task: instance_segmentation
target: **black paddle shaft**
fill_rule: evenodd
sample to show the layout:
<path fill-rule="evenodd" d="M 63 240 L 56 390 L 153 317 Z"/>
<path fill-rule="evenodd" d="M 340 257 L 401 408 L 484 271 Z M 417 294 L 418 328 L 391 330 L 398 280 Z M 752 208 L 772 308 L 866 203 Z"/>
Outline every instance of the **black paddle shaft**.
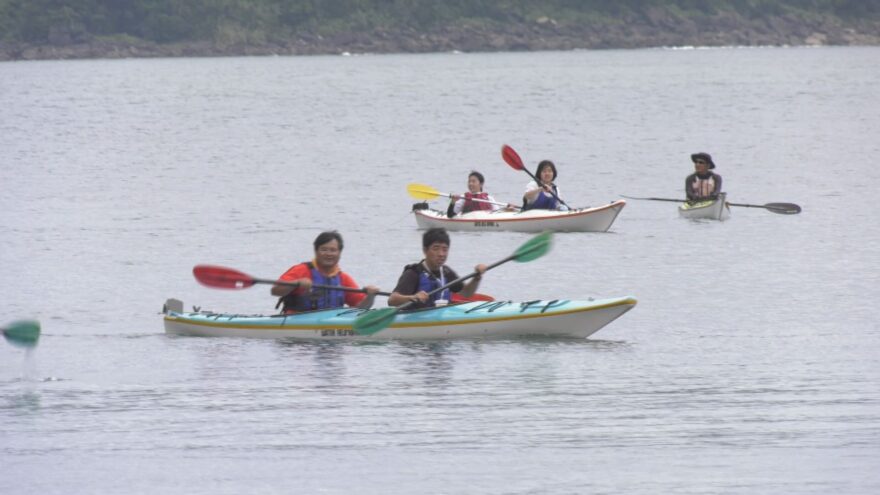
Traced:
<path fill-rule="evenodd" d="M 336 290 L 350 292 L 366 293 L 365 289 L 342 286 L 335 286 L 316 284 L 312 284 L 312 288 L 331 290 Z M 252 280 L 254 283 L 286 286 L 293 287 L 298 287 L 302 284 L 297 283 L 277 280 L 260 279 L 254 278 Z M 390 296 L 391 293 L 381 291 L 376 293 L 377 295 L 386 296 Z"/>
<path fill-rule="evenodd" d="M 548 192 L 558 201 L 563 205 L 570 209 L 572 208 L 560 198 L 553 190 L 552 183 L 550 189 Z M 545 184 L 533 174 L 526 167 L 522 167 L 528 174 L 539 186 L 543 186 Z"/>
<path fill-rule="evenodd" d="M 801 212 L 801 208 L 799 205 L 791 203 L 768 203 L 764 205 L 733 203 L 726 203 L 730 206 L 760 208 L 776 213 L 783 214 L 796 214 Z M 632 197 L 623 195 L 623 197 L 628 199 L 661 201 L 683 203 L 687 200 L 666 198 L 646 197 Z"/>

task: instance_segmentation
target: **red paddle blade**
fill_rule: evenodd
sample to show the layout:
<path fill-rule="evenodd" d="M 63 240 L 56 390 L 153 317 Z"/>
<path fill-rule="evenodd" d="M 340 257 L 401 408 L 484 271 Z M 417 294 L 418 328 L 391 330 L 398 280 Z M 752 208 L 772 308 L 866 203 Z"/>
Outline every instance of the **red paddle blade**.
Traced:
<path fill-rule="evenodd" d="M 472 296 L 467 298 L 460 295 L 456 293 L 451 293 L 451 302 L 456 303 L 462 302 L 491 301 L 495 300 L 493 297 L 486 294 L 478 293 L 473 294 Z"/>
<path fill-rule="evenodd" d="M 513 148 L 505 144 L 501 149 L 502 157 L 507 164 L 513 168 L 517 170 L 524 170 L 525 167 L 522 160 Z"/>
<path fill-rule="evenodd" d="M 242 289 L 250 287 L 255 283 L 252 277 L 239 271 L 223 267 L 210 265 L 198 265 L 193 268 L 193 274 L 199 283 L 208 287 L 227 289 Z"/>

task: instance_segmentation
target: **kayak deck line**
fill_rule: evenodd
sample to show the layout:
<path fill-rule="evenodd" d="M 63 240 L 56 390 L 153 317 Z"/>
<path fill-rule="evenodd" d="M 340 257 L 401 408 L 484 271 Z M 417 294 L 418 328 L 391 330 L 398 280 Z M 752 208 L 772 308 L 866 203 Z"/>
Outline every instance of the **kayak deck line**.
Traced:
<path fill-rule="evenodd" d="M 546 312 L 546 307 L 541 313 L 535 314 L 523 314 L 522 312 L 515 315 L 503 316 L 481 317 L 477 319 L 456 319 L 453 315 L 449 320 L 437 321 L 413 322 L 395 322 L 388 326 L 391 328 L 402 328 L 443 326 L 466 325 L 481 323 L 491 323 L 504 321 L 532 319 L 566 315 L 600 310 L 625 305 L 635 305 L 637 301 L 633 298 L 628 298 L 621 300 L 593 306 Z"/>
<path fill-rule="evenodd" d="M 691 202 L 685 202 L 680 208 L 687 209 L 697 209 L 707 207 L 713 205 L 715 202 L 715 200 L 703 200 L 705 201 Z"/>

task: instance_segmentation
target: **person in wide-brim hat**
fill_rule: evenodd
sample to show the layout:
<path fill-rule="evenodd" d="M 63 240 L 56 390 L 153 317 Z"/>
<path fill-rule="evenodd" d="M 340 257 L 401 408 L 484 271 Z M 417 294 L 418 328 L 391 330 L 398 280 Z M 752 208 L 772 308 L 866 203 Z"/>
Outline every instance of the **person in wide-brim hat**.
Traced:
<path fill-rule="evenodd" d="M 710 155 L 704 152 L 700 152 L 690 155 L 694 164 L 695 172 L 686 177 L 685 190 L 688 202 L 697 202 L 717 199 L 718 196 L 721 191 L 722 179 L 720 175 L 711 171 L 715 166 Z"/>
<path fill-rule="evenodd" d="M 714 169 L 715 165 L 711 157 L 708 153 L 703 152 L 699 152 L 691 155 L 691 159 L 695 164 L 699 161 L 702 161 L 708 165 L 708 169 Z"/>

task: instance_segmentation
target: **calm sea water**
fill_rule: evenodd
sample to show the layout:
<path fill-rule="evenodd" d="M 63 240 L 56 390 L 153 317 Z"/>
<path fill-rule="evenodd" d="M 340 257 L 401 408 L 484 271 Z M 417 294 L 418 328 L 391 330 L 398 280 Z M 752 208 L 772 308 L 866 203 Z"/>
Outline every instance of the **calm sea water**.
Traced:
<path fill-rule="evenodd" d="M 880 48 L 770 49 L 657 50 L 498 54 L 20 62 L 0 64 L 0 319 L 38 318 L 44 334 L 34 353 L 0 344 L 0 492 L 11 494 L 96 493 L 742 493 L 880 493 L 880 335 L 874 307 L 880 292 L 880 208 L 873 202 L 880 180 L 874 160 L 880 153 Z M 739 207 L 725 223 L 680 220 L 672 203 L 631 200 L 608 234 L 558 234 L 552 254 L 530 263 L 506 264 L 487 274 L 481 289 L 503 300 L 636 296 L 640 305 L 588 340 L 520 340 L 363 344 L 176 338 L 164 336 L 160 310 L 167 296 L 219 312 L 271 312 L 274 302 L 265 286 L 229 292 L 203 288 L 190 276 L 193 264 L 215 262 L 270 279 L 311 254 L 311 242 L 320 230 L 338 228 L 347 239 L 342 265 L 361 282 L 392 289 L 402 265 L 420 259 L 419 239 L 404 186 L 417 181 L 445 191 L 463 191 L 471 168 L 487 175 L 487 189 L 501 200 L 517 202 L 528 178 L 504 165 L 498 149 L 507 142 L 532 166 L 545 157 L 556 161 L 564 197 L 575 206 L 599 205 L 624 195 L 679 198 L 692 151 L 711 152 L 732 202 L 795 202 L 804 210 L 794 217 Z M 529 237 L 521 234 L 454 233 L 450 265 L 461 271 L 505 257 Z"/>

